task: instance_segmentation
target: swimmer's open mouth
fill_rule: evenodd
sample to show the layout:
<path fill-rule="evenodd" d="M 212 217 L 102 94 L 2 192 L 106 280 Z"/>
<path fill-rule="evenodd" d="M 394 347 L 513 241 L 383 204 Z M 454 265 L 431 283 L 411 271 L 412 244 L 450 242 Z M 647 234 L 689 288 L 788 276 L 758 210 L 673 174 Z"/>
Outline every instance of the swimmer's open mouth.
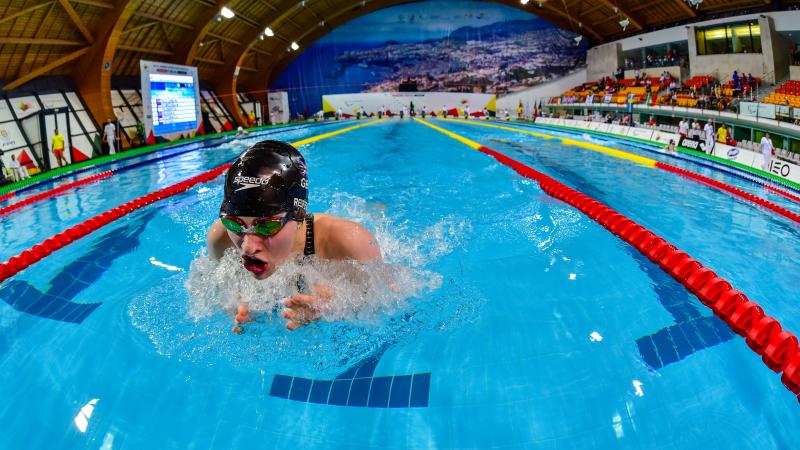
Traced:
<path fill-rule="evenodd" d="M 259 274 L 263 273 L 267 271 L 269 267 L 269 263 L 263 261 L 257 258 L 247 255 L 242 255 L 242 262 L 245 269 L 254 273 Z"/>

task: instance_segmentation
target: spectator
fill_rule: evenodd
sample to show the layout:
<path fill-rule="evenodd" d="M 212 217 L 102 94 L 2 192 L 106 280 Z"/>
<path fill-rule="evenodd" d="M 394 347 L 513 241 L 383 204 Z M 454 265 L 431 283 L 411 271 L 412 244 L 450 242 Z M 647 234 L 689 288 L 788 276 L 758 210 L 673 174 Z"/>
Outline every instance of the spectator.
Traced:
<path fill-rule="evenodd" d="M 634 73 L 634 77 L 637 81 L 641 80 L 642 74 L 640 69 L 635 69 Z"/>
<path fill-rule="evenodd" d="M 60 134 L 58 128 L 54 129 L 54 134 L 52 138 L 52 151 L 54 156 L 55 156 L 58 167 L 62 167 L 62 160 L 64 165 L 68 164 L 64 156 L 64 143 L 65 139 L 63 135 Z"/>
<path fill-rule="evenodd" d="M 615 72 L 614 75 L 618 83 L 620 81 L 624 78 L 624 71 L 622 67 L 618 67 Z"/>
<path fill-rule="evenodd" d="M 739 86 L 740 78 L 738 72 L 739 71 L 734 71 L 732 77 L 732 82 L 735 87 L 738 86 Z"/>
<path fill-rule="evenodd" d="M 728 145 L 735 147 L 736 147 L 737 143 L 737 141 L 736 140 L 732 138 L 732 134 L 729 129 L 728 131 L 726 141 L 725 143 Z"/>
<path fill-rule="evenodd" d="M 725 125 L 721 124 L 717 131 L 717 142 L 722 143 L 726 143 L 728 139 L 728 131 Z"/>
<path fill-rule="evenodd" d="M 112 119 L 109 118 L 104 128 L 104 132 L 103 141 L 108 144 L 109 154 L 115 154 L 116 152 L 115 144 L 116 138 L 116 127 Z"/>
<path fill-rule="evenodd" d="M 15 155 L 11 155 L 11 161 L 9 165 L 9 170 L 11 168 L 14 181 L 20 181 L 24 179 L 30 178 L 26 167 L 21 165 L 19 161 L 17 160 Z"/>
<path fill-rule="evenodd" d="M 701 130 L 699 122 L 695 119 L 692 124 L 691 135 L 693 139 L 698 140 L 700 139 L 701 135 Z"/>
<path fill-rule="evenodd" d="M 647 126 L 654 127 L 656 126 L 656 121 L 654 116 L 650 116 L 650 117 L 647 123 Z"/>
<path fill-rule="evenodd" d="M 711 121 L 708 121 L 704 127 L 705 139 L 705 147 L 704 151 L 712 156 L 714 152 L 714 145 L 715 141 L 714 136 L 715 134 L 713 125 Z"/>
<path fill-rule="evenodd" d="M 681 137 L 682 138 L 686 138 L 688 135 L 689 128 L 689 124 L 687 120 L 686 119 L 682 119 L 679 124 L 679 133 Z"/>
<path fill-rule="evenodd" d="M 762 169 L 767 172 L 770 168 L 772 156 L 776 153 L 775 152 L 772 141 L 769 133 L 765 133 L 760 142 L 763 159 Z"/>
<path fill-rule="evenodd" d="M 135 126 L 135 136 L 139 146 L 141 146 L 145 145 L 145 133 L 144 124 L 139 120 L 137 120 L 137 122 Z"/>

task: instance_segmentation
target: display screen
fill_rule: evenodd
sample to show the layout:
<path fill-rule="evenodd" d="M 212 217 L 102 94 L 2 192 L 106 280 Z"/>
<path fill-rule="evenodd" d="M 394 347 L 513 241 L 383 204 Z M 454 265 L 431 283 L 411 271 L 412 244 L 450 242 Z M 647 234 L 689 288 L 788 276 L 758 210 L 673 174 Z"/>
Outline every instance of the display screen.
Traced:
<path fill-rule="evenodd" d="M 189 130 L 194 130 L 198 127 L 197 116 L 197 101 L 194 77 L 187 75 L 158 74 L 150 73 L 149 78 L 152 117 L 154 134 L 158 135 Z"/>

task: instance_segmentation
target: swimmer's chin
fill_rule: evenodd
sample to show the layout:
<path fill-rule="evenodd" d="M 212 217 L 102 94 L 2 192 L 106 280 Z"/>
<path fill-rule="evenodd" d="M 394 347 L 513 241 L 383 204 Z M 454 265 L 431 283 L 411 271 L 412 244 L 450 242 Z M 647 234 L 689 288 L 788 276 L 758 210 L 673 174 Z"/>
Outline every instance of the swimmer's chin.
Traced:
<path fill-rule="evenodd" d="M 257 280 L 263 280 L 269 278 L 274 272 L 274 270 L 269 270 L 262 272 L 258 273 L 254 272 L 251 272 L 251 275 Z"/>

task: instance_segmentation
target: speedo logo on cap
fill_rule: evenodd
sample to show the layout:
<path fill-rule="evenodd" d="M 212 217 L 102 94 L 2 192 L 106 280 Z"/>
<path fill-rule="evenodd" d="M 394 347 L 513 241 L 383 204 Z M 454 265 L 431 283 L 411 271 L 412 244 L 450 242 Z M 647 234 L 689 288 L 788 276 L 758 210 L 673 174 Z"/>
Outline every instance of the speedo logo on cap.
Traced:
<path fill-rule="evenodd" d="M 242 190 L 254 188 L 266 185 L 270 182 L 270 177 L 256 177 L 240 176 L 236 176 L 233 182 L 243 186 L 235 190 L 234 193 Z"/>

